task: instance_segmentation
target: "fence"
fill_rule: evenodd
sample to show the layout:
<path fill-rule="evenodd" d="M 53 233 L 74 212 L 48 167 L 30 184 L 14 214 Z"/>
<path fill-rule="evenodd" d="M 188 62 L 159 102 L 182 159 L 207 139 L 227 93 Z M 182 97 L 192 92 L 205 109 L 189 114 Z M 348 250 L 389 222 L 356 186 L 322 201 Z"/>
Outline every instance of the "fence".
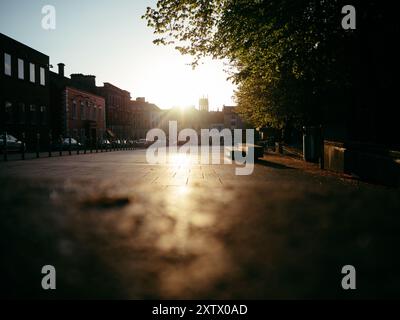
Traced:
<path fill-rule="evenodd" d="M 35 141 L 30 140 L 29 144 L 26 142 L 24 133 L 22 133 L 22 139 L 18 140 L 11 136 L 5 131 L 0 137 L 0 151 L 2 154 L 2 158 L 4 161 L 15 160 L 24 160 L 41 158 L 46 157 L 60 156 L 78 154 L 99 153 L 117 151 L 121 151 L 134 150 L 135 148 L 133 141 L 129 142 L 125 140 L 119 140 L 111 142 L 104 139 L 91 139 L 89 138 L 83 139 L 83 144 L 70 137 L 65 139 L 61 136 L 54 140 L 51 133 L 44 139 L 43 135 L 36 134 Z"/>

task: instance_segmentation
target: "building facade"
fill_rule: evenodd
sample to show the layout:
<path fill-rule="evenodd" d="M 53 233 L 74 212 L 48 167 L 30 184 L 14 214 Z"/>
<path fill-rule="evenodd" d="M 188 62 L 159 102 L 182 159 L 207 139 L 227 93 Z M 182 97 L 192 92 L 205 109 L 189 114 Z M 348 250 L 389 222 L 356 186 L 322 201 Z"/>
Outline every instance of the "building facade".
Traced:
<path fill-rule="evenodd" d="M 104 137 L 106 128 L 105 113 L 105 102 L 104 98 L 82 90 L 67 86 L 63 92 L 66 102 L 64 107 L 66 116 L 65 128 L 68 135 L 78 140 L 84 142 L 88 140 L 92 142 L 100 140 Z"/>
<path fill-rule="evenodd" d="M 130 106 L 132 114 L 131 120 L 133 132 L 132 138 L 136 139 L 142 139 L 146 138 L 146 135 L 149 130 L 160 127 L 161 117 L 161 110 L 154 104 L 146 102 L 145 98 L 138 98 L 130 101 Z"/>
<path fill-rule="evenodd" d="M 223 106 L 223 115 L 224 127 L 232 130 L 237 129 L 245 129 L 245 125 L 243 121 L 239 115 L 235 112 L 236 107 L 234 106 Z"/>
<path fill-rule="evenodd" d="M 119 88 L 109 83 L 104 83 L 103 87 L 98 87 L 97 90 L 98 94 L 104 98 L 106 103 L 106 117 L 107 129 L 111 131 L 115 138 L 123 139 L 127 139 L 132 138 L 134 134 L 132 124 L 132 111 L 130 107 L 130 103 L 131 97 L 130 92 Z"/>
<path fill-rule="evenodd" d="M 199 99 L 199 110 L 201 111 L 208 112 L 209 110 L 209 102 L 208 98 L 204 97 L 203 97 Z"/>
<path fill-rule="evenodd" d="M 210 111 L 212 112 L 208 112 L 207 127 L 209 129 L 216 129 L 219 131 L 223 130 L 225 128 L 224 123 L 224 116 L 223 112 L 219 111 Z"/>
<path fill-rule="evenodd" d="M 6 132 L 14 136 L 19 139 L 24 139 L 29 149 L 35 147 L 38 138 L 41 145 L 46 145 L 49 134 L 51 116 L 48 79 L 49 75 L 49 58 L 48 56 L 10 38 L 0 33 L 0 132 Z"/>
<path fill-rule="evenodd" d="M 65 77 L 63 64 L 58 64 L 59 69 L 58 73 L 50 72 L 51 103 L 54 112 L 52 118 L 54 138 L 63 137 L 71 137 L 82 142 L 93 142 L 104 138 L 106 130 L 105 109 L 105 102 L 104 98 L 93 93 L 95 90 L 76 80 Z M 94 80 L 93 75 L 89 78 Z"/>

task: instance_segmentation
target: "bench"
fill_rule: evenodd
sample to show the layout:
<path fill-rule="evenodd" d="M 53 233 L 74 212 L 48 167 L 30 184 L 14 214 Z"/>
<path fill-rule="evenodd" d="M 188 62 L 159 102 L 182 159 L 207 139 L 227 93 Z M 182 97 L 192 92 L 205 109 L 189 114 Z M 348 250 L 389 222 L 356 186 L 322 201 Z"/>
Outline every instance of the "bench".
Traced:
<path fill-rule="evenodd" d="M 259 145 L 251 144 L 243 144 L 238 146 L 232 147 L 226 147 L 226 156 L 230 157 L 233 160 L 235 160 L 235 154 L 239 153 L 243 156 L 246 156 L 247 153 L 250 148 L 254 148 L 254 157 L 255 159 L 262 158 L 264 154 L 264 147 Z"/>

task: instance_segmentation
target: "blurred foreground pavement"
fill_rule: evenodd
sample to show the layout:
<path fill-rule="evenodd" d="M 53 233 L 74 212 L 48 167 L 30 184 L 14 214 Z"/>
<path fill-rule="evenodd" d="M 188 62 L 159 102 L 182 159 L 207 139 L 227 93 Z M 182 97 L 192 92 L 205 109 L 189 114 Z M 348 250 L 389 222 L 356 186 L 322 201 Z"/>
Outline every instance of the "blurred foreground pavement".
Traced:
<path fill-rule="evenodd" d="M 400 218 L 400 190 L 343 179 L 296 160 L 275 156 L 268 156 L 256 166 L 252 176 L 235 176 L 234 165 L 203 165 L 188 162 L 180 156 L 173 157 L 168 165 L 147 165 L 144 150 L 137 150 L 0 163 L 0 194 L 1 280 L 0 290 L 2 298 L 124 298 L 132 299 L 183 298 L 235 299 L 294 298 L 367 298 L 400 297 L 400 260 L 399 256 Z M 44 291 L 41 287 L 41 267 L 48 264 L 55 266 L 57 273 L 57 290 Z M 345 291 L 341 288 L 342 267 L 349 264 L 355 266 L 357 273 L 357 289 Z"/>

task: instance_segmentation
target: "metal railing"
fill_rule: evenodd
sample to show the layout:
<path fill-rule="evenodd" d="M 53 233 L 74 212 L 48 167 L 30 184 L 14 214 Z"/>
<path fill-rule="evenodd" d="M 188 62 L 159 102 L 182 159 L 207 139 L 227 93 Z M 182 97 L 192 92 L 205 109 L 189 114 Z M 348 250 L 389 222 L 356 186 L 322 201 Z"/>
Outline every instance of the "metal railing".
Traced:
<path fill-rule="evenodd" d="M 85 138 L 82 143 L 77 142 L 77 140 L 70 137 L 65 138 L 61 136 L 55 140 L 51 133 L 48 134 L 48 137 L 44 142 L 40 133 L 35 134 L 34 141 L 30 140 L 27 144 L 25 132 L 21 134 L 21 140 L 15 141 L 9 136 L 7 132 L 3 132 L 0 139 L 0 152 L 4 161 L 15 160 L 24 160 L 58 156 L 87 154 L 120 151 L 134 150 L 135 148 L 134 143 L 120 143 L 110 142 L 104 143 L 104 139 L 97 139 Z M 68 139 L 67 143 L 64 142 Z"/>

